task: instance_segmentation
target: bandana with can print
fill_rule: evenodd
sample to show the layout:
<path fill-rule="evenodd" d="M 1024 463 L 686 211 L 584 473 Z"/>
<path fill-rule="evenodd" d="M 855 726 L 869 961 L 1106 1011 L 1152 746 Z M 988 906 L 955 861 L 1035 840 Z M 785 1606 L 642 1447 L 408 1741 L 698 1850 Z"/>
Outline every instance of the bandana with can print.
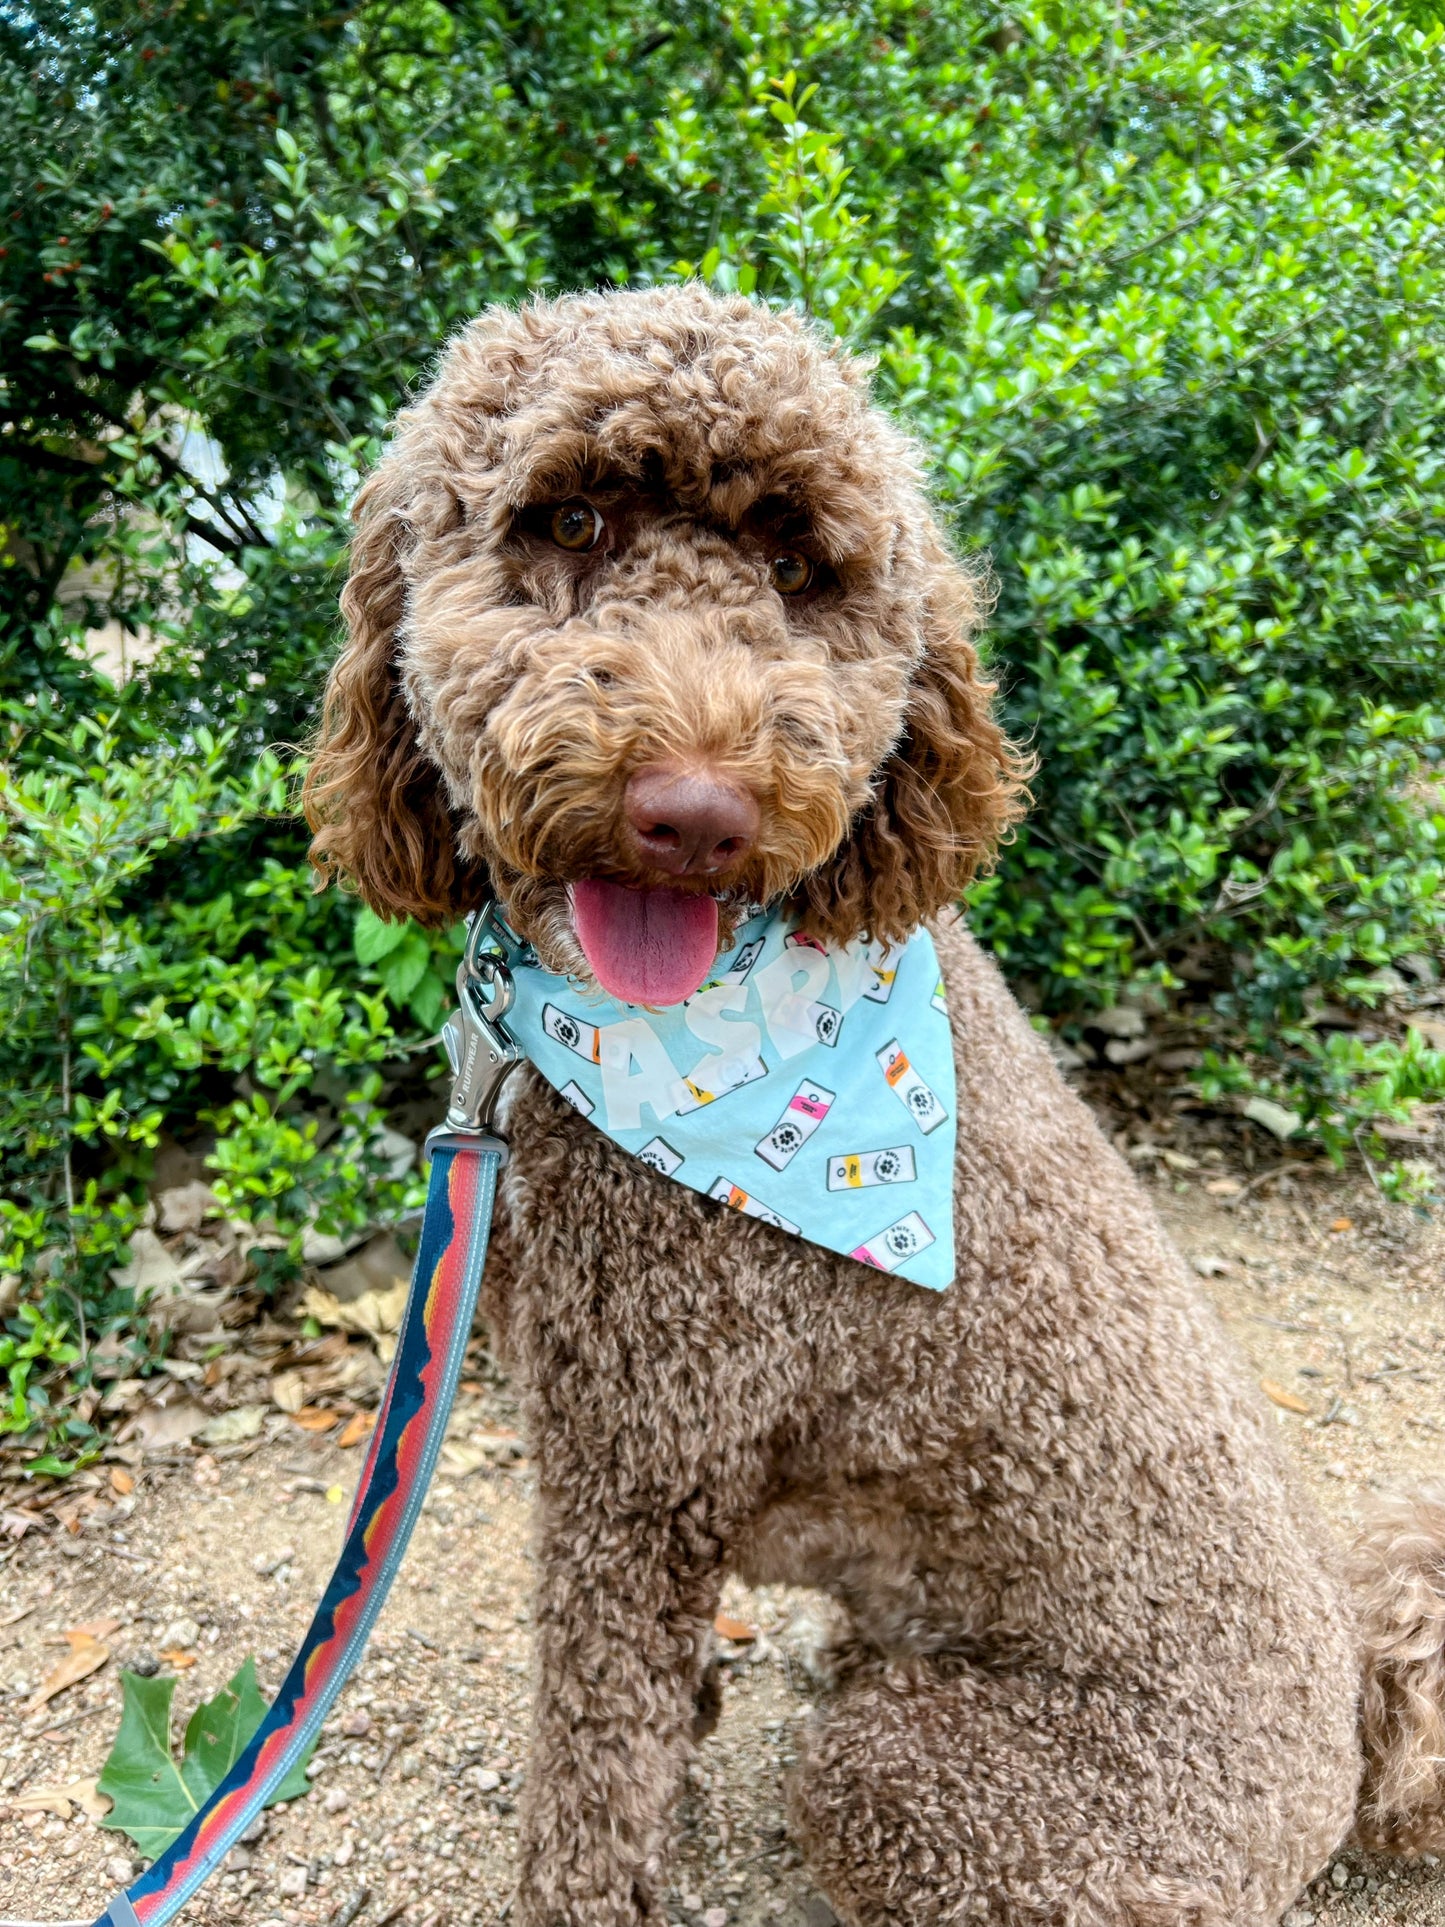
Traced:
<path fill-rule="evenodd" d="M 653 1169 L 733 1209 L 873 1267 L 941 1291 L 955 1277 L 952 1201 L 956 1100 L 950 1029 L 936 952 L 930 934 L 919 929 L 902 948 L 860 943 L 826 947 L 798 932 L 780 913 L 763 911 L 744 924 L 706 982 L 681 1005 L 659 1009 L 624 1004 L 532 965 L 518 966 L 508 1026 L 539 1072 L 582 1116 Z"/>

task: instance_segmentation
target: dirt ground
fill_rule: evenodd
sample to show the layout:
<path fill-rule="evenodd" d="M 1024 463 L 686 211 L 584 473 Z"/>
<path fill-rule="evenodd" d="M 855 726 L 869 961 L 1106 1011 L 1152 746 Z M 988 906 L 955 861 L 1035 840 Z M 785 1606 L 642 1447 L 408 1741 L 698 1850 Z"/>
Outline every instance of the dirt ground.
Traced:
<path fill-rule="evenodd" d="M 265 1688 L 274 1689 L 330 1568 L 362 1455 L 274 1410 L 254 1440 L 130 1455 L 118 1478 L 68 1529 L 27 1531 L 0 1559 L 0 1916 L 88 1922 L 133 1868 L 127 1841 L 77 1810 L 69 1820 L 15 1806 L 26 1794 L 95 1776 L 118 1726 L 122 1665 L 179 1671 L 176 1726 L 252 1652 Z M 260 1837 L 239 1848 L 186 1917 L 200 1924 L 491 1927 L 507 1913 L 528 1717 L 528 1512 L 534 1477 L 514 1433 L 515 1407 L 478 1338 L 445 1465 L 376 1638 L 334 1713 L 312 1766 L 313 1792 L 270 1816 Z M 1257 1168 L 1239 1136 L 1166 1154 L 1137 1115 L 1119 1137 L 1240 1347 L 1242 1370 L 1265 1382 L 1286 1446 L 1320 1503 L 1343 1528 L 1366 1491 L 1439 1476 L 1445 1454 L 1445 1233 L 1436 1221 L 1376 1198 L 1365 1179 L 1284 1171 L 1268 1146 Z M 731 1587 L 724 1609 L 756 1636 L 724 1643 L 729 1675 L 723 1721 L 690 1770 L 667 1905 L 672 1919 L 702 1927 L 825 1927 L 831 1917 L 783 1834 L 781 1784 L 809 1712 L 810 1597 Z M 1346 1852 L 1298 1899 L 1287 1927 L 1397 1922 L 1445 1927 L 1445 1863 L 1400 1864 Z M 111 1617 L 110 1662 L 30 1716 L 26 1702 L 65 1650 L 65 1629 Z"/>

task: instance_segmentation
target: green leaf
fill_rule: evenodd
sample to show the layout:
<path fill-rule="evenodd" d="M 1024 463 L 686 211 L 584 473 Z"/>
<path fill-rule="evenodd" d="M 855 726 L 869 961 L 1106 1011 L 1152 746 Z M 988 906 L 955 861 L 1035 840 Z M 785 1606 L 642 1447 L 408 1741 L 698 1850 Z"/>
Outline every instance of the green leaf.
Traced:
<path fill-rule="evenodd" d="M 73 1459 L 63 1459 L 54 1454 L 46 1454 L 28 1462 L 23 1468 L 24 1472 L 31 1477 L 37 1475 L 64 1479 L 93 1462 L 99 1455 L 99 1448 L 82 1452 Z"/>
<path fill-rule="evenodd" d="M 248 1657 L 228 1684 L 194 1711 L 185 1730 L 183 1758 L 178 1766 L 171 1751 L 170 1718 L 175 1678 L 145 1679 L 128 1672 L 122 1674 L 123 1710 L 119 1732 L 97 1783 L 114 1803 L 102 1825 L 126 1832 L 143 1854 L 155 1859 L 184 1830 L 240 1756 L 265 1715 L 266 1705 L 257 1685 L 254 1659 Z M 298 1798 L 310 1789 L 304 1770 L 311 1748 L 267 1804 Z"/>
<path fill-rule="evenodd" d="M 358 961 L 366 966 L 378 963 L 398 948 L 414 927 L 407 921 L 396 923 L 384 922 L 368 907 L 362 906 L 357 915 L 353 936 L 354 950 Z"/>
<path fill-rule="evenodd" d="M 430 946 L 422 931 L 410 925 L 404 932 L 403 941 L 380 965 L 378 973 L 389 998 L 396 1004 L 404 1004 L 416 989 L 430 965 Z"/>
<path fill-rule="evenodd" d="M 185 1754 L 181 1770 L 183 1779 L 202 1803 L 231 1769 L 263 1719 L 268 1706 L 256 1682 L 254 1657 L 248 1657 L 229 1683 L 213 1699 L 198 1706 L 187 1725 L 184 1742 Z M 302 1797 L 309 1789 L 304 1758 L 292 1771 L 273 1798 L 274 1802 Z"/>
<path fill-rule="evenodd" d="M 409 1011 L 423 1030 L 432 1031 L 438 1026 L 447 1001 L 447 986 L 435 970 L 429 968 L 418 983 L 409 1000 Z"/>
<path fill-rule="evenodd" d="M 102 1825 L 126 1832 L 143 1854 L 155 1859 L 190 1822 L 198 1807 L 170 1753 L 170 1708 L 176 1682 L 174 1677 L 146 1679 L 128 1672 L 122 1673 L 123 1711 L 118 1735 L 96 1785 L 114 1802 Z"/>

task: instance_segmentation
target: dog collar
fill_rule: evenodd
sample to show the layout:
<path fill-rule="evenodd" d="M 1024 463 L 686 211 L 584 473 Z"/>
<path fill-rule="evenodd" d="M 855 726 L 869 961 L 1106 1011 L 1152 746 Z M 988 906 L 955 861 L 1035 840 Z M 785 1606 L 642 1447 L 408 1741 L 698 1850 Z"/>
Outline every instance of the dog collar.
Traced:
<path fill-rule="evenodd" d="M 660 1174 L 794 1236 L 935 1290 L 954 1280 L 953 1185 L 956 1098 L 950 1027 L 935 947 L 923 928 L 898 949 L 879 944 L 822 945 L 779 911 L 764 910 L 743 925 L 706 983 L 682 1004 L 658 1010 L 629 1005 L 528 962 L 518 967 L 507 1026 L 539 1073 L 590 1123 Z"/>

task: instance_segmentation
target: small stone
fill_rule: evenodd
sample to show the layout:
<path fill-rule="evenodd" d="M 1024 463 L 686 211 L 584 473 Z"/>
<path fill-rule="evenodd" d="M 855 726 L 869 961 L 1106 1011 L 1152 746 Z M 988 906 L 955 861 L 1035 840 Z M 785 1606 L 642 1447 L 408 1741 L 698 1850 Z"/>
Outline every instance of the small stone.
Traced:
<path fill-rule="evenodd" d="M 728 1915 L 726 1909 L 722 1907 L 713 1907 L 706 1910 L 701 1917 L 702 1927 L 727 1927 Z"/>
<path fill-rule="evenodd" d="M 274 1554 L 259 1554 L 253 1561 L 253 1570 L 263 1577 L 270 1577 L 283 1565 L 295 1558 L 294 1548 L 288 1544 L 283 1546 Z"/>
<path fill-rule="evenodd" d="M 201 1630 L 196 1620 L 186 1617 L 182 1617 L 171 1623 L 159 1637 L 159 1645 L 163 1651 L 188 1650 L 194 1647 L 200 1639 Z"/>
<path fill-rule="evenodd" d="M 1326 1464 L 1324 1468 L 1325 1475 L 1332 1478 L 1342 1480 L 1347 1479 L 1349 1475 L 1348 1467 L 1341 1461 L 1333 1461 Z M 1336 1886 L 1344 1885 L 1342 1880 L 1336 1878 L 1335 1882 Z M 1338 1871 L 1340 1863 L 1336 1863 L 1336 1871 Z"/>
<path fill-rule="evenodd" d="M 414 1753 L 407 1753 L 402 1755 L 400 1762 L 400 1775 L 403 1780 L 415 1779 L 421 1771 L 421 1762 L 419 1756 Z"/>
<path fill-rule="evenodd" d="M 496 1791 L 502 1785 L 502 1776 L 494 1770 L 478 1768 L 475 1773 L 475 1784 L 479 1791 L 486 1793 Z"/>
<path fill-rule="evenodd" d="M 160 1663 L 157 1657 L 152 1653 L 144 1651 L 130 1657 L 126 1662 L 126 1670 L 144 1678 L 154 1677 L 159 1671 Z"/>
<path fill-rule="evenodd" d="M 826 1899 L 821 1894 L 811 1894 L 804 1903 L 803 1910 L 806 1927 L 839 1927 L 838 1918 Z"/>
<path fill-rule="evenodd" d="M 1300 1129 L 1303 1121 L 1301 1114 L 1272 1100 L 1259 1096 L 1251 1096 L 1244 1105 L 1241 1113 L 1245 1118 L 1260 1125 L 1281 1140 L 1287 1139 Z"/>
<path fill-rule="evenodd" d="M 267 1815 L 263 1810 L 240 1835 L 240 1843 L 250 1846 L 257 1844 L 263 1839 L 267 1829 L 268 1819 Z"/>
<path fill-rule="evenodd" d="M 358 1710 L 346 1714 L 341 1723 L 341 1732 L 345 1737 L 358 1738 L 367 1736 L 372 1731 L 372 1719 L 366 1711 Z"/>
<path fill-rule="evenodd" d="M 1336 1890 L 1342 1890 L 1348 1885 L 1349 1873 L 1344 1861 L 1336 1861 L 1331 1869 L 1330 1876 L 1331 1883 Z"/>
<path fill-rule="evenodd" d="M 306 1866 L 290 1866 L 281 1872 L 277 1885 L 278 1893 L 284 1898 L 298 1899 L 304 1896 L 307 1888 L 308 1880 Z"/>
<path fill-rule="evenodd" d="M 703 1904 L 700 1896 L 694 1893 L 688 1892 L 681 1897 L 681 1905 L 686 1912 L 693 1914 L 701 1912 Z"/>
<path fill-rule="evenodd" d="M 116 1855 L 107 1860 L 105 1870 L 108 1878 L 122 1888 L 127 1886 L 133 1877 L 132 1864 L 128 1856 Z"/>
<path fill-rule="evenodd" d="M 353 1857 L 355 1849 L 355 1843 L 353 1837 L 348 1835 L 333 1854 L 333 1866 L 344 1868 L 349 1865 Z"/>
<path fill-rule="evenodd" d="M 1108 1062 L 1119 1067 L 1142 1061 L 1152 1055 L 1155 1047 L 1153 1041 L 1145 1037 L 1129 1039 L 1113 1038 L 1105 1043 L 1104 1053 Z"/>
<path fill-rule="evenodd" d="M 1085 1028 L 1103 1032 L 1107 1036 L 1120 1039 L 1132 1039 L 1142 1037 L 1146 1029 L 1146 1020 L 1143 1012 L 1133 1006 L 1118 1006 L 1109 1009 L 1090 1012 L 1083 1020 Z M 817 1925 L 810 1918 L 810 1927 Z"/>
<path fill-rule="evenodd" d="M 323 1809 L 326 1814 L 333 1815 L 345 1810 L 350 1805 L 350 1796 L 345 1788 L 339 1786 L 331 1788 L 326 1792 L 323 1803 Z"/>

